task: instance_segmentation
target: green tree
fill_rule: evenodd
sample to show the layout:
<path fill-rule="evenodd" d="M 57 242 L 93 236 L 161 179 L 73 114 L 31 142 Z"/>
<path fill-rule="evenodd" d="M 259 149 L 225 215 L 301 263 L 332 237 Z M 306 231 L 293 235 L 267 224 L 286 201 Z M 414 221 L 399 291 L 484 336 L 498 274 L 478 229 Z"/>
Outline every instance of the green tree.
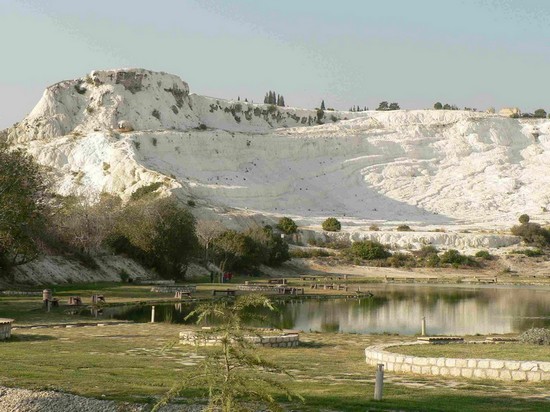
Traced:
<path fill-rule="evenodd" d="M 443 106 L 441 102 L 436 102 L 434 105 L 434 109 L 436 110 L 440 110 L 444 107 Z"/>
<path fill-rule="evenodd" d="M 543 109 L 537 109 L 536 111 L 535 109 L 534 116 L 536 118 L 546 118 L 547 116 L 547 114 L 545 110 Z"/>
<path fill-rule="evenodd" d="M 529 222 L 530 221 L 530 217 L 526 214 L 522 214 L 518 219 L 521 224 L 525 224 Z"/>
<path fill-rule="evenodd" d="M 325 103 L 323 99 L 321 103 L 320 109 L 324 111 L 325 109 L 326 111 Z"/>
<path fill-rule="evenodd" d="M 322 120 L 324 117 L 324 110 L 322 109 L 318 109 L 316 113 L 317 113 L 317 122 L 318 124 L 322 124 Z"/>
<path fill-rule="evenodd" d="M 341 230 L 341 224 L 337 219 L 333 217 L 328 217 L 322 224 L 322 226 L 323 230 L 336 232 Z"/>
<path fill-rule="evenodd" d="M 443 107 L 444 110 L 450 110 L 452 109 L 451 104 L 450 106 L 447 102 Z"/>
<path fill-rule="evenodd" d="M 394 102 L 390 104 L 388 109 L 391 110 L 399 110 L 400 108 L 399 104 L 395 102 Z"/>
<path fill-rule="evenodd" d="M 381 243 L 374 241 L 366 240 L 364 241 L 358 241 L 353 243 L 350 249 L 350 254 L 354 257 L 363 259 L 368 260 L 381 259 L 385 259 L 391 255 Z"/>
<path fill-rule="evenodd" d="M 542 227 L 536 223 L 527 222 L 516 226 L 512 227 L 511 231 L 513 235 L 521 237 L 526 243 L 533 244 L 543 247 L 550 244 L 550 231 Z"/>
<path fill-rule="evenodd" d="M 381 102 L 376 110 L 380 111 L 384 111 L 389 109 L 389 105 L 387 101 L 382 101 L 384 102 Z"/>
<path fill-rule="evenodd" d="M 38 250 L 37 243 L 38 235 L 45 222 L 46 203 L 48 198 L 45 180 L 38 165 L 28 156 L 18 151 L 9 151 L 5 146 L 0 146 L 0 272 L 7 273 L 12 266 L 26 263 L 38 256 Z"/>
<path fill-rule="evenodd" d="M 144 199 L 130 204 L 120 213 L 113 231 L 109 239 L 109 243 L 118 253 L 125 253 L 139 260 L 146 265 L 155 268 L 162 277 L 180 280 L 184 279 L 188 264 L 197 251 L 198 242 L 195 230 L 195 221 L 193 215 L 171 198 L 152 200 Z"/>
<path fill-rule="evenodd" d="M 277 228 L 286 234 L 292 234 L 297 233 L 298 227 L 294 221 L 294 220 L 288 217 L 284 217 L 279 220 L 279 221 L 277 225 Z"/>
<path fill-rule="evenodd" d="M 216 340 L 220 343 L 206 350 L 198 345 L 197 349 L 203 353 L 204 357 L 197 367 L 186 368 L 181 383 L 173 387 L 163 399 L 155 406 L 154 411 L 187 388 L 192 387 L 203 391 L 208 398 L 207 411 L 217 411 L 226 412 L 263 410 L 280 411 L 284 410 L 275 400 L 273 391 L 283 392 L 289 401 L 297 398 L 303 401 L 302 397 L 291 392 L 280 378 L 292 378 L 290 374 L 281 367 L 260 357 L 251 341 L 255 337 L 260 337 L 255 329 L 248 327 L 247 323 L 253 320 L 260 321 L 264 319 L 258 314 L 261 309 L 275 310 L 268 297 L 254 294 L 237 297 L 234 301 L 220 301 L 202 304 L 189 314 L 186 319 L 196 317 L 198 325 L 215 322 L 215 326 L 201 332 L 201 338 Z"/>

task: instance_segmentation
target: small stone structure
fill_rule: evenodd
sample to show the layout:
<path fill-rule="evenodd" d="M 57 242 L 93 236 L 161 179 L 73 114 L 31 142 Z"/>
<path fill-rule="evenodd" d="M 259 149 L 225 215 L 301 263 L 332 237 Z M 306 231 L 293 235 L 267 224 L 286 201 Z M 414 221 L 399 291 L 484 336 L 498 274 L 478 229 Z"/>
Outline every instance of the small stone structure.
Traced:
<path fill-rule="evenodd" d="M 290 332 L 284 332 L 274 335 L 263 335 L 247 336 L 245 339 L 256 345 L 264 347 L 296 347 L 299 343 L 299 333 L 294 331 Z M 180 343 L 203 346 L 212 346 L 220 343 L 220 337 L 213 335 L 202 335 L 194 331 L 184 331 L 179 333 Z"/>
<path fill-rule="evenodd" d="M 159 293 L 169 293 L 182 292 L 195 293 L 197 289 L 196 285 L 167 285 L 165 286 L 156 286 L 152 287 L 150 291 L 152 292 Z"/>
<path fill-rule="evenodd" d="M 418 344 L 430 344 L 425 342 L 419 342 L 405 343 L 401 342 L 381 345 L 370 346 L 365 349 L 366 363 L 374 366 L 380 363 L 384 364 L 387 371 L 395 372 L 412 373 L 427 375 L 434 375 L 509 381 L 528 381 L 532 382 L 545 381 L 550 381 L 550 362 L 485 359 L 464 359 L 436 357 L 420 357 L 390 352 L 385 350 L 390 347 Z M 478 344 L 492 344 L 485 342 L 478 342 Z M 476 344 L 474 343 L 462 343 L 466 344 Z"/>
<path fill-rule="evenodd" d="M 0 341 L 5 340 L 11 337 L 11 331 L 12 327 L 13 319 L 0 318 Z"/>

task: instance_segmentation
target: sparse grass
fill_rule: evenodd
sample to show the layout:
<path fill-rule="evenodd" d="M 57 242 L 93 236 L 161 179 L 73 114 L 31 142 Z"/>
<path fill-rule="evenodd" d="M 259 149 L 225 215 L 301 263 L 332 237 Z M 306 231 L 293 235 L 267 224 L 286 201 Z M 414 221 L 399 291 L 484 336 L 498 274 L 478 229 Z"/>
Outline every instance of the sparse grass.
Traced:
<path fill-rule="evenodd" d="M 167 347 L 169 343 L 174 342 L 182 326 L 161 323 L 116 326 L 62 329 L 16 330 L 11 341 L 0 343 L 0 357 L 3 362 L 8 358 L 10 367 L 0 370 L 0 384 L 19 387 L 56 389 L 86 396 L 137 402 L 153 402 L 180 379 L 179 371 L 195 367 L 196 357 L 209 349 L 178 345 Z M 548 386 L 542 383 L 512 383 L 418 376 L 386 372 L 383 402 L 372 401 L 375 369 L 364 362 L 364 348 L 372 344 L 394 341 L 397 337 L 322 333 L 302 333 L 300 346 L 296 348 L 258 348 L 259 354 L 291 371 L 296 380 L 289 381 L 291 388 L 305 396 L 305 402 L 288 405 L 289 409 L 300 411 L 364 411 L 374 407 L 378 410 L 433 411 L 499 411 L 518 410 L 547 411 L 550 402 L 533 398 L 547 396 Z M 190 403 L 203 402 L 204 395 L 196 390 L 186 390 L 181 394 Z M 275 397 L 284 403 L 283 393 L 277 393 Z"/>
<path fill-rule="evenodd" d="M 481 358 L 511 360 L 531 361 L 535 360 L 540 361 L 550 361 L 550 352 L 547 346 L 517 343 L 504 343 L 502 344 L 458 344 L 436 345 L 421 345 L 403 346 L 388 348 L 389 351 L 410 355 L 426 357 L 472 358 Z"/>

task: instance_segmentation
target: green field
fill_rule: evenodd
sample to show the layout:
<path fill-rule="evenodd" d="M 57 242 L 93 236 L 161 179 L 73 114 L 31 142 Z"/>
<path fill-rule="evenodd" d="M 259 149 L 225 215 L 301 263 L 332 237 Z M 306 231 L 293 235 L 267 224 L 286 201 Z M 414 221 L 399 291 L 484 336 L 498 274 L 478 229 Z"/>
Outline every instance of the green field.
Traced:
<path fill-rule="evenodd" d="M 167 349 L 167 345 L 174 342 L 184 326 L 166 323 L 62 328 L 17 329 L 10 340 L 0 343 L 0 385 L 29 388 L 54 389 L 87 396 L 125 401 L 153 403 L 181 379 L 182 371 L 194 369 L 198 358 L 208 350 L 177 344 Z M 386 373 L 383 402 L 372 401 L 375 368 L 365 364 L 364 347 L 379 343 L 393 342 L 408 339 L 396 336 L 331 333 L 301 333 L 301 346 L 294 348 L 257 348 L 258 353 L 267 359 L 281 365 L 293 374 L 294 379 L 280 377 L 294 390 L 304 396 L 306 402 L 287 404 L 288 410 L 305 411 L 362 411 L 369 410 L 446 411 L 545 411 L 550 410 L 550 387 L 549 383 L 500 382 Z M 149 288 L 124 285 L 96 285 L 88 289 L 78 286 L 57 289 L 57 295 L 90 294 L 94 291 L 100 291 L 108 296 L 108 301 L 140 301 L 152 298 Z M 0 316 L 10 313 L 17 319 L 21 314 L 26 323 L 44 323 L 52 321 L 51 315 L 36 307 L 39 297 L 25 298 L 1 297 Z M 187 390 L 177 402 L 191 403 L 204 402 L 205 394 L 195 390 Z M 506 349 L 506 345 L 494 345 L 494 350 Z M 448 350 L 451 345 L 444 347 L 429 347 L 439 350 Z M 64 315 L 54 315 L 53 322 L 62 319 Z M 282 394 L 277 394 L 278 399 L 286 401 Z"/>

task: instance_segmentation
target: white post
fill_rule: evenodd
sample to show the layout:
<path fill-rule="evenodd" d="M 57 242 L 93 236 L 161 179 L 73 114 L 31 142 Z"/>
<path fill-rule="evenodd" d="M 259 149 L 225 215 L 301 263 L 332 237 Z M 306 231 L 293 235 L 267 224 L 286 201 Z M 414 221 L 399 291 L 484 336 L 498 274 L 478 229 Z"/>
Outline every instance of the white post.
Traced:
<path fill-rule="evenodd" d="M 426 336 L 426 318 L 424 317 L 422 317 L 421 331 L 421 335 L 424 336 Z"/>
<path fill-rule="evenodd" d="M 155 323 L 155 306 L 152 306 L 151 315 L 151 323 Z"/>
<path fill-rule="evenodd" d="M 374 400 L 378 401 L 382 400 L 383 391 L 384 369 L 384 364 L 378 364 L 377 366 L 374 393 Z"/>

